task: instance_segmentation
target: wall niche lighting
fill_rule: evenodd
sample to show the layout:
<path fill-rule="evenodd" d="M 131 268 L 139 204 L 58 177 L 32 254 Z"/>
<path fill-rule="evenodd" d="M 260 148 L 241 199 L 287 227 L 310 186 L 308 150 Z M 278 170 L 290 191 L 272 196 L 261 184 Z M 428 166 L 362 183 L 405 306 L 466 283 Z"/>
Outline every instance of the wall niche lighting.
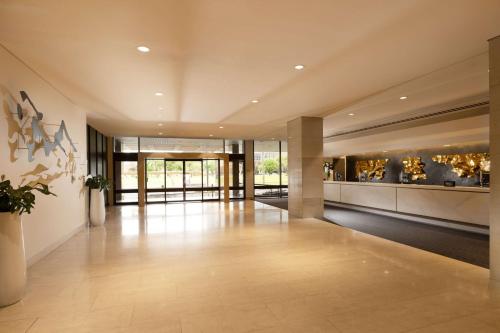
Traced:
<path fill-rule="evenodd" d="M 374 179 L 381 180 L 385 177 L 385 167 L 389 159 L 382 159 L 380 160 L 370 160 L 356 161 L 355 166 L 355 171 L 358 178 L 359 179 L 363 178 L 365 174 L 370 180 Z"/>
<path fill-rule="evenodd" d="M 403 172 L 410 175 L 411 179 L 414 181 L 419 180 L 423 180 L 427 179 L 427 177 L 425 171 L 424 172 L 425 163 L 422 162 L 421 157 L 407 157 L 402 159 L 403 167 Z"/>
<path fill-rule="evenodd" d="M 486 173 L 490 173 L 490 157 L 488 153 L 468 153 L 466 154 L 438 155 L 433 156 L 432 159 L 433 161 L 441 164 L 450 165 L 452 168 L 452 172 L 456 173 L 459 177 L 464 178 L 470 178 L 476 176 L 479 172 Z"/>

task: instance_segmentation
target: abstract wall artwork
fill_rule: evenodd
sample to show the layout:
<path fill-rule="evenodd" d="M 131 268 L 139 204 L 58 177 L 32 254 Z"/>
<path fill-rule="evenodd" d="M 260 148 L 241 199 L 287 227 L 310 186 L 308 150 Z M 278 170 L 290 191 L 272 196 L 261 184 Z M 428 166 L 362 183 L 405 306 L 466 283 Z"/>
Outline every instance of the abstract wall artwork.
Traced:
<path fill-rule="evenodd" d="M 490 169 L 490 157 L 488 153 L 469 153 L 465 154 L 441 155 L 436 155 L 431 158 L 435 162 L 447 165 L 451 165 L 452 171 L 460 177 L 465 178 L 465 177 L 470 178 L 475 176 L 481 172 L 485 173 L 489 173 Z"/>
<path fill-rule="evenodd" d="M 372 160 L 356 161 L 355 167 L 355 171 L 359 180 L 365 174 L 370 180 L 374 179 L 381 180 L 384 178 L 385 172 L 385 167 L 389 159 L 381 159 L 379 160 Z"/>
<path fill-rule="evenodd" d="M 36 162 L 35 166 L 30 170 L 22 174 L 21 184 L 28 184 L 37 182 L 47 184 L 58 178 L 65 176 L 70 177 L 72 183 L 77 179 L 77 159 L 79 159 L 77 145 L 71 138 L 63 120 L 56 124 L 50 124 L 44 120 L 44 114 L 38 110 L 26 91 L 20 91 L 20 102 L 4 87 L 0 85 L 0 91 L 3 103 L 2 107 L 7 121 L 9 154 L 11 163 L 17 162 L 21 155 L 26 156 L 28 162 Z M 22 150 L 26 150 L 27 154 L 21 154 Z"/>
<path fill-rule="evenodd" d="M 425 163 L 422 162 L 421 157 L 407 157 L 402 159 L 403 167 L 403 172 L 406 174 L 410 175 L 412 181 L 420 180 L 423 180 L 427 178 L 425 171 L 424 172 Z"/>

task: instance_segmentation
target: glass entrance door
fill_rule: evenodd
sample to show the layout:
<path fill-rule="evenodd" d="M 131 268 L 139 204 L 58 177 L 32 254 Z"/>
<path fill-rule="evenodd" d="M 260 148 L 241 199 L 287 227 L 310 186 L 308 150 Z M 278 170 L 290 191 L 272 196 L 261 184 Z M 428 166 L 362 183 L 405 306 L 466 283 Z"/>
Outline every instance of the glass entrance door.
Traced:
<path fill-rule="evenodd" d="M 220 200 L 220 165 L 219 160 L 183 160 L 161 159 L 146 159 L 146 199 L 148 203 L 159 202 L 178 202 L 187 201 Z"/>
<path fill-rule="evenodd" d="M 183 161 L 173 160 L 165 160 L 165 178 L 166 200 L 167 202 L 172 201 L 184 201 L 184 166 Z"/>
<path fill-rule="evenodd" d="M 184 160 L 184 195 L 185 193 L 184 200 L 187 201 L 198 201 L 203 199 L 203 184 L 202 186 L 203 175 L 202 160 Z"/>

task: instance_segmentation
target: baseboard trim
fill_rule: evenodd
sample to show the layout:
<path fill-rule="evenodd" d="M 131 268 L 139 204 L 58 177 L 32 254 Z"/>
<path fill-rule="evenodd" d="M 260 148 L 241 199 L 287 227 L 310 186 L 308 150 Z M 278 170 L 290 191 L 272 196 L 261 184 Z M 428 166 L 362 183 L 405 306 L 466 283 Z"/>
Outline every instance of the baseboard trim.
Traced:
<path fill-rule="evenodd" d="M 63 244 L 75 235 L 86 227 L 86 226 L 85 222 L 68 233 L 57 241 L 44 248 L 44 249 L 31 257 L 27 259 L 27 267 L 29 267 L 33 265 L 40 260 L 49 254 Z"/>
<path fill-rule="evenodd" d="M 396 212 L 361 206 L 329 201 L 325 201 L 326 206 L 338 207 L 350 209 L 380 215 L 387 216 L 404 220 L 437 226 L 447 228 L 463 231 L 486 235 L 489 235 L 489 228 L 486 226 L 476 225 L 454 221 L 427 217 Z"/>

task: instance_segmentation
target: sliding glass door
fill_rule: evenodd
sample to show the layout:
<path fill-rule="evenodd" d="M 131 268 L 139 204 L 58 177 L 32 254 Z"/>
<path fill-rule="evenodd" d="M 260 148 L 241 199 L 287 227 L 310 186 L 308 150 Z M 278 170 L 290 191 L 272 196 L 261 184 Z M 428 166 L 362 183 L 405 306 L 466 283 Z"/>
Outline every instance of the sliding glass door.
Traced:
<path fill-rule="evenodd" d="M 161 202 L 203 201 L 206 200 L 220 200 L 220 165 L 219 160 L 215 159 L 207 160 L 186 160 L 158 159 L 146 159 L 146 198 L 148 203 Z"/>

